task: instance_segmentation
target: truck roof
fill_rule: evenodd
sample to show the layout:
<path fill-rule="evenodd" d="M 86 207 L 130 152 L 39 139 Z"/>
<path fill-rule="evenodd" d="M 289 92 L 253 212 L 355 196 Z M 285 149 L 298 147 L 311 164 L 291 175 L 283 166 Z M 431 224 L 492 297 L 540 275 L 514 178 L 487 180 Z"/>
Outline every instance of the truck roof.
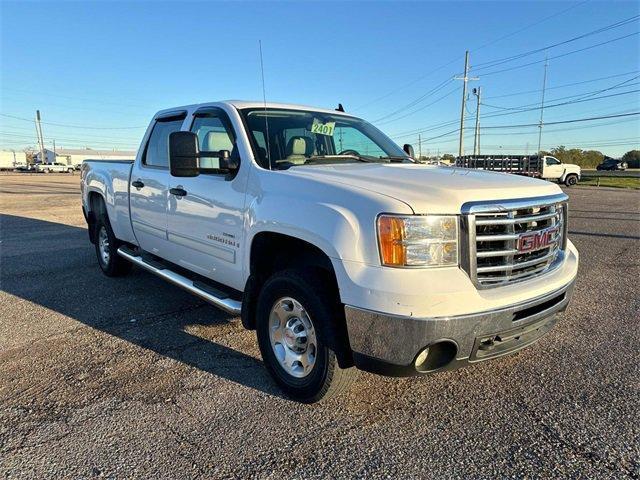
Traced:
<path fill-rule="evenodd" d="M 222 101 L 207 102 L 189 105 L 177 106 L 170 108 L 161 110 L 155 115 L 157 115 L 183 109 L 188 110 L 206 106 L 219 106 L 223 104 L 231 106 L 238 109 L 253 108 L 265 108 L 265 102 L 261 101 L 235 100 L 220 100 Z M 354 116 L 345 112 L 341 112 L 333 109 L 327 109 L 304 105 L 272 102 L 266 102 L 266 108 L 274 108 L 298 110 L 309 110 L 353 117 Z"/>

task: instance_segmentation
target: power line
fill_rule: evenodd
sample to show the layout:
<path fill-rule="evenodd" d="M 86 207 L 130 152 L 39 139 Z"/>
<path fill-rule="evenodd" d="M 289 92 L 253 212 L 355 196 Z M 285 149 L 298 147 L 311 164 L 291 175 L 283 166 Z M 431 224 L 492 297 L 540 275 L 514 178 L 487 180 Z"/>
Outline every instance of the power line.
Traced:
<path fill-rule="evenodd" d="M 635 32 L 630 34 L 619 37 L 603 42 L 586 47 L 561 54 L 556 56 L 548 57 L 548 60 L 551 60 L 564 57 L 570 55 L 615 42 L 638 34 L 639 32 Z M 539 64 L 545 62 L 545 60 L 540 60 L 512 67 L 494 71 L 482 73 L 483 77 L 527 67 L 528 66 Z"/>
<path fill-rule="evenodd" d="M 457 87 L 432 102 L 412 111 L 409 112 L 402 116 L 387 120 L 383 122 L 377 122 L 381 125 L 389 124 L 407 117 L 412 115 L 429 107 L 448 97 L 457 92 L 461 90 L 462 87 Z"/>
<path fill-rule="evenodd" d="M 563 14 L 570 10 L 583 5 L 590 0 L 586 0 L 581 2 L 563 10 L 524 27 L 520 29 L 508 34 L 501 37 L 495 40 L 476 48 L 471 52 L 476 52 L 481 49 L 499 42 L 500 41 L 522 32 L 533 27 L 545 22 L 550 19 L 554 18 Z"/>
<path fill-rule="evenodd" d="M 114 127 L 100 127 L 92 126 L 74 125 L 64 124 L 49 122 L 42 122 L 42 124 L 64 127 L 84 129 L 101 130 L 113 130 L 136 129 L 147 128 L 147 125 L 141 126 Z M 34 120 L 8 114 L 0 113 L 0 116 L 30 122 Z"/>
<path fill-rule="evenodd" d="M 624 112 L 626 113 L 621 113 L 596 117 L 592 117 L 581 121 L 613 118 L 624 117 L 636 115 L 639 113 L 637 112 Z M 401 138 L 436 129 L 435 127 L 430 129 L 424 129 L 409 133 L 405 133 L 398 135 L 392 135 L 391 138 Z M 459 132 L 459 128 L 424 140 L 425 141 L 440 138 Z M 485 129 L 489 128 L 493 129 L 502 128 L 512 128 L 511 124 L 504 126 L 481 127 L 481 129 Z M 517 125 L 518 127 L 527 126 L 531 126 L 538 127 L 538 122 L 533 124 Z M 457 119 L 449 122 L 445 123 L 451 125 L 457 123 Z M 557 124 L 557 122 L 550 122 L 545 125 L 552 125 Z M 549 132 L 562 131 L 558 129 L 548 130 Z M 584 126 L 580 128 L 591 128 L 595 126 Z M 612 122 L 609 124 L 624 123 L 622 122 Z M 636 119 L 628 119 L 626 121 L 632 121 Z M 603 126 L 608 124 L 602 124 L 597 126 Z M 438 126 L 437 128 L 442 128 L 442 126 Z M 537 132 L 535 131 L 530 133 L 532 134 Z M 518 135 L 523 133 L 514 133 Z M 488 115 L 483 118 L 489 117 Z"/>
<path fill-rule="evenodd" d="M 598 97 L 594 97 L 591 95 L 621 87 L 624 82 L 614 86 L 592 92 L 578 94 L 579 98 L 571 101 L 548 105 L 544 108 L 554 108 L 559 106 L 563 106 L 614 97 L 638 92 L 638 90 L 633 90 L 609 95 L 605 95 Z M 437 124 L 429 125 L 422 128 L 404 132 L 399 132 L 391 137 L 393 138 L 400 138 L 414 135 L 419 132 L 424 133 L 446 127 L 458 123 L 454 119 Z M 505 107 L 509 111 L 500 113 L 495 113 L 483 116 L 485 118 L 490 118 L 510 115 L 529 112 L 539 110 L 540 106 L 525 108 L 526 106 L 514 107 L 513 111 Z M 566 98 L 576 97 L 576 95 L 565 97 L 559 97 L 550 101 L 553 102 Z M 483 105 L 496 108 L 502 108 L 484 103 Z M 530 105 L 537 105 L 535 104 L 527 104 Z M 584 98 L 588 96 L 591 98 Z"/>
<path fill-rule="evenodd" d="M 602 119 L 633 116 L 640 115 L 640 111 L 629 113 L 595 117 L 576 119 L 560 121 L 551 122 L 547 122 L 546 125 L 551 125 L 572 123 L 590 121 Z M 507 129 L 512 128 L 516 128 L 533 126 L 537 126 L 539 123 L 533 123 L 531 124 L 523 124 L 488 126 L 481 127 L 481 129 L 492 129 L 503 128 Z"/>
<path fill-rule="evenodd" d="M 562 97 L 556 98 L 549 101 L 552 102 L 573 98 L 573 99 L 577 98 L 579 100 L 585 98 L 591 97 L 595 95 L 619 88 L 628 86 L 627 83 L 640 78 L 640 74 L 638 76 L 631 78 L 619 83 L 612 86 L 606 88 L 588 92 L 585 92 L 573 95 Z M 532 106 L 537 104 L 533 103 L 512 107 L 506 107 L 494 105 L 483 103 L 483 105 L 491 108 L 495 108 L 505 110 L 518 110 Z M 637 83 L 630 85 L 635 85 L 639 83 Z"/>
<path fill-rule="evenodd" d="M 546 90 L 552 90 L 557 89 L 589 83 L 595 82 L 632 74 L 638 73 L 639 69 L 634 71 L 613 75 L 582 81 L 559 85 L 552 87 L 547 87 Z M 531 93 L 537 93 L 542 91 L 542 89 L 538 89 L 536 90 L 532 90 L 515 92 L 507 94 L 497 95 L 493 95 L 485 98 L 489 99 L 502 98 L 514 96 L 523 95 Z"/>
<path fill-rule="evenodd" d="M 627 18 L 606 26 L 557 43 L 518 54 L 503 58 L 481 63 L 471 69 L 475 71 L 493 67 L 519 59 L 527 56 L 546 51 L 550 49 L 576 41 L 584 38 L 611 30 L 632 23 L 640 17 L 640 15 L 635 15 L 635 16 Z"/>
<path fill-rule="evenodd" d="M 457 62 L 459 58 L 455 58 L 445 63 L 425 74 L 420 76 L 405 84 L 389 92 L 353 109 L 355 111 L 362 110 L 362 109 L 389 97 L 397 92 L 405 89 L 411 86 L 445 68 Z M 585 1 L 560 11 L 554 14 L 532 23 L 520 29 L 492 41 L 470 51 L 475 52 L 488 46 L 492 45 L 534 26 L 536 26 L 548 20 L 561 15 L 572 9 L 587 3 L 588 0 Z"/>
<path fill-rule="evenodd" d="M 373 119 L 373 123 L 376 123 L 386 119 L 404 111 L 408 108 L 414 106 L 435 93 L 436 93 L 450 83 L 453 82 L 453 78 L 448 78 L 442 82 L 438 85 L 424 94 L 405 105 L 392 112 L 374 120 Z"/>

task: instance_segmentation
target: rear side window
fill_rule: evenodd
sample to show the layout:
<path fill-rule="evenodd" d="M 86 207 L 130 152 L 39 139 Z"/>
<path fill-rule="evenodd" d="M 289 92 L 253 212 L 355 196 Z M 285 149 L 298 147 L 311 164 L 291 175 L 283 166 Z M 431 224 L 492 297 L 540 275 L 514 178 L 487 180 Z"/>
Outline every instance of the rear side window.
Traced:
<path fill-rule="evenodd" d="M 143 163 L 148 166 L 168 168 L 169 164 L 168 153 L 168 138 L 171 133 L 180 130 L 183 122 L 183 118 L 169 120 L 167 121 L 158 121 L 154 126 L 143 159 Z"/>

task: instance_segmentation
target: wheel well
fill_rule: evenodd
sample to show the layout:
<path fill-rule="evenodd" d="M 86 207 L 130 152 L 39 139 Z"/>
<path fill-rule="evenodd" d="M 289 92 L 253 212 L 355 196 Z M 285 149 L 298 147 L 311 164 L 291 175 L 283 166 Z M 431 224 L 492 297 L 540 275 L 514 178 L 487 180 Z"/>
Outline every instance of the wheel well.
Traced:
<path fill-rule="evenodd" d="M 89 236 L 91 243 L 95 243 L 95 237 L 94 226 L 96 222 L 97 215 L 105 210 L 105 205 L 104 200 L 101 194 L 93 191 L 89 192 L 88 199 L 88 205 L 89 211 L 86 212 L 86 220 L 87 218 Z"/>
<path fill-rule="evenodd" d="M 306 241 L 283 234 L 271 232 L 261 232 L 255 236 L 252 242 L 250 252 L 250 274 L 243 297 L 242 316 L 242 324 L 249 329 L 255 329 L 255 320 L 257 299 L 263 284 L 272 274 L 289 268 L 304 269 L 313 269 L 314 273 L 323 277 L 330 293 L 336 300 L 336 311 L 340 312 L 339 318 L 335 318 L 335 324 L 330 327 L 333 333 L 334 344 L 330 346 L 336 353 L 340 367 L 345 368 L 354 365 L 349 344 L 344 313 L 340 300 L 339 289 L 334 269 L 330 259 L 320 248 Z"/>

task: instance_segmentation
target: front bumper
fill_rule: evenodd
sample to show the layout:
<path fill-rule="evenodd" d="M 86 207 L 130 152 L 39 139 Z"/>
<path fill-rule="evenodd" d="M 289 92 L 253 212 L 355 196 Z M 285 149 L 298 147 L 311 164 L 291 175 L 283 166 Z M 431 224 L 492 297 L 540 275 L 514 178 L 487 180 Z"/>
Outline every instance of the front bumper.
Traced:
<path fill-rule="evenodd" d="M 512 353 L 534 343 L 552 328 L 557 320 L 555 314 L 566 310 L 572 295 L 575 282 L 575 276 L 568 284 L 537 298 L 494 310 L 458 316 L 423 318 L 396 316 L 349 306 L 345 306 L 348 333 L 355 364 L 360 369 L 391 376 L 406 376 L 450 369 Z M 446 352 L 442 355 L 451 355 L 444 364 L 435 361 L 433 369 L 416 368 L 414 363 L 419 353 L 427 346 L 434 346 L 431 352 Z M 441 349 L 442 344 L 447 348 Z"/>

